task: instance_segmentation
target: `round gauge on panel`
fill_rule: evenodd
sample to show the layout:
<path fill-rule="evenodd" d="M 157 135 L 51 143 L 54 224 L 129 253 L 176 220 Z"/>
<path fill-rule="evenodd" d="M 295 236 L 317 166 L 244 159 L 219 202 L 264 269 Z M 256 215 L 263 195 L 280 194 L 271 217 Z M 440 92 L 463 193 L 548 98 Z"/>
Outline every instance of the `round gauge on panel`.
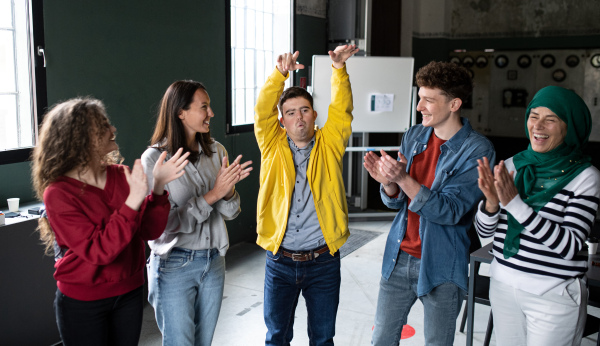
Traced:
<path fill-rule="evenodd" d="M 541 61 L 541 65 L 546 68 L 550 68 L 554 65 L 556 61 L 554 56 L 550 54 L 545 54 L 547 55 L 542 56 Z"/>
<path fill-rule="evenodd" d="M 592 66 L 596 68 L 600 68 L 600 54 L 596 54 L 591 57 L 591 62 Z"/>
<path fill-rule="evenodd" d="M 469 56 L 465 56 L 462 61 L 462 63 L 464 67 L 469 68 L 473 66 L 475 61 L 474 61 L 473 57 Z"/>
<path fill-rule="evenodd" d="M 567 66 L 572 68 L 577 66 L 579 64 L 580 60 L 578 56 L 574 55 L 570 55 L 566 58 L 566 62 L 565 60 Z"/>
<path fill-rule="evenodd" d="M 562 69 L 557 69 L 552 73 L 552 77 L 554 81 L 559 82 L 561 82 L 565 80 L 567 76 L 566 72 Z"/>
<path fill-rule="evenodd" d="M 525 54 L 519 56 L 517 62 L 518 66 L 522 68 L 528 68 L 531 64 L 532 60 L 530 56 Z"/>
<path fill-rule="evenodd" d="M 453 56 L 450 58 L 450 62 L 460 66 L 461 64 L 461 59 L 457 56 Z"/>
<path fill-rule="evenodd" d="M 499 68 L 503 68 L 507 66 L 509 61 L 507 56 L 505 55 L 499 55 L 495 60 L 495 65 Z"/>
<path fill-rule="evenodd" d="M 485 68 L 488 64 L 488 59 L 484 56 L 478 56 L 475 61 L 475 65 L 479 68 Z"/>

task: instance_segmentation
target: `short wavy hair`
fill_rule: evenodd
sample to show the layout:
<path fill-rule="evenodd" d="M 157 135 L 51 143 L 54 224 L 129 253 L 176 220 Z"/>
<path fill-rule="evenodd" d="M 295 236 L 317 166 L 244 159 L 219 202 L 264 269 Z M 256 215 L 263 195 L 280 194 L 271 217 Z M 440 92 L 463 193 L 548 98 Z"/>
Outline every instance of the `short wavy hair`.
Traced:
<path fill-rule="evenodd" d="M 297 86 L 293 86 L 286 89 L 282 94 L 279 101 L 279 109 L 283 115 L 283 110 L 282 106 L 288 99 L 299 98 L 297 97 L 303 98 L 309 101 L 311 108 L 315 109 L 314 108 L 313 103 L 313 98 L 311 94 L 305 89 Z"/>
<path fill-rule="evenodd" d="M 105 155 L 100 154 L 100 142 L 110 125 L 103 102 L 87 96 L 86 98 L 75 98 L 55 105 L 45 116 L 40 128 L 38 142 L 32 153 L 32 175 L 33 187 L 38 199 L 42 201 L 45 189 L 59 177 L 74 169 L 81 173 L 88 169 L 91 161 L 99 159 L 102 167 L 112 164 L 119 163 L 123 161 L 118 149 Z M 46 248 L 46 253 L 50 254 L 52 250 L 54 241 L 54 234 L 46 218 L 39 218 L 39 225 L 40 237 Z"/>
<path fill-rule="evenodd" d="M 433 61 L 419 69 L 416 75 L 416 82 L 418 87 L 435 88 L 440 89 L 445 96 L 451 99 L 458 98 L 464 103 L 473 92 L 474 85 L 469 71 L 465 68 L 449 62 L 437 62 Z"/>

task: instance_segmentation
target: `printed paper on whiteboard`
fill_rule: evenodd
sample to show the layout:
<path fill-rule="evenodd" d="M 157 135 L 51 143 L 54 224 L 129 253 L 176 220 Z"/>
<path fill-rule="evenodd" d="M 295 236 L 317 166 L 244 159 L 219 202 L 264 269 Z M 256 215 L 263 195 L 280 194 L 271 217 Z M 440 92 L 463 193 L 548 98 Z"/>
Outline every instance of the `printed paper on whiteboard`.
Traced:
<path fill-rule="evenodd" d="M 393 108 L 394 94 L 370 94 L 370 112 L 392 112 Z"/>

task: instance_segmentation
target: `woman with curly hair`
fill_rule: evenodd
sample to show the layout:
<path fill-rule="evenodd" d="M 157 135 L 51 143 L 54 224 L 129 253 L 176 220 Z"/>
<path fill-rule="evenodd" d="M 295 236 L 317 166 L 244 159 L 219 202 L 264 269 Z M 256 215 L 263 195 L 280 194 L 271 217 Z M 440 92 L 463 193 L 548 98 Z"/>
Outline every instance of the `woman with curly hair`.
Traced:
<path fill-rule="evenodd" d="M 182 176 L 188 154 L 181 149 L 168 161 L 163 163 L 165 156 L 154 166 L 152 193 L 148 195 L 147 179 L 139 159 L 135 161 L 132 171 L 117 162 L 122 161 L 115 139 L 115 128 L 109 123 L 102 101 L 90 98 L 76 98 L 56 105 L 45 116 L 39 135 L 39 141 L 33 152 L 32 172 L 34 188 L 38 197 L 44 201 L 48 218 L 40 218 L 39 231 L 48 253 L 54 248 L 57 288 L 54 305 L 58 328 L 64 345 L 138 345 L 142 322 L 145 249 L 144 241 L 159 238 L 166 224 L 169 210 L 168 193 L 164 190 L 165 184 Z"/>
<path fill-rule="evenodd" d="M 225 148 L 210 136 L 209 126 L 214 114 L 210 105 L 210 99 L 205 87 L 197 81 L 176 81 L 168 88 L 163 97 L 150 147 L 142 156 L 142 162 L 150 183 L 157 177 L 152 174 L 152 166 L 175 153 L 176 148 L 182 147 L 191 153 L 183 178 L 168 184 L 171 207 L 165 231 L 158 239 L 149 242 L 152 252 L 148 266 L 149 300 L 154 307 L 157 323 L 163 337 L 163 345 L 210 345 L 212 340 L 220 310 L 223 294 L 225 270 L 225 254 L 229 245 L 227 231 L 224 220 L 234 219 L 240 212 L 240 196 L 235 190 L 235 184 L 249 175 L 251 162 L 240 163 L 241 154 L 229 166 Z"/>

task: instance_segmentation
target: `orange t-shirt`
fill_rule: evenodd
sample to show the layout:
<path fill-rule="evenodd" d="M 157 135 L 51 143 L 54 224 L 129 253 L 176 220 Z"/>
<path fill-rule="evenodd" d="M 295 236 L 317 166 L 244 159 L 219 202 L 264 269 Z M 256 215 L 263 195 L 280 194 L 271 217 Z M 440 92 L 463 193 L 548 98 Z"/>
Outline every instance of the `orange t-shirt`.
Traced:
<path fill-rule="evenodd" d="M 409 175 L 423 185 L 430 189 L 435 177 L 435 171 L 439 157 L 441 153 L 440 146 L 447 141 L 437 138 L 433 132 L 428 142 L 425 151 L 417 155 L 413 158 L 413 162 L 409 170 Z M 417 258 L 421 259 L 421 240 L 419 234 L 420 216 L 412 211 L 408 210 L 407 229 L 403 240 L 400 246 L 401 250 Z M 408 203 L 412 201 L 409 198 Z"/>

